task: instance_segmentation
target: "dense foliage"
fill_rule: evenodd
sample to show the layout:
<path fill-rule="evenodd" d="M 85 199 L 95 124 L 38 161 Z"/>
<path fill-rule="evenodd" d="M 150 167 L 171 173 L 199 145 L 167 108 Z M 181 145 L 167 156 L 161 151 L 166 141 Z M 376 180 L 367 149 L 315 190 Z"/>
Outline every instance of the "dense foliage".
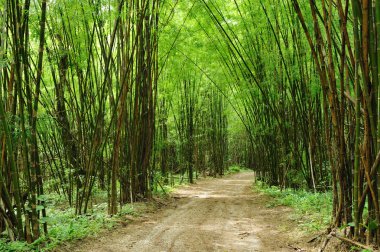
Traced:
<path fill-rule="evenodd" d="M 185 180 L 192 183 L 198 175 L 220 176 L 229 165 L 241 165 L 255 170 L 261 181 L 281 188 L 300 188 L 314 192 L 332 192 L 332 227 L 346 227 L 345 234 L 360 241 L 380 243 L 379 172 L 380 105 L 379 101 L 380 47 L 380 1 L 356 0 L 235 0 L 231 1 L 217 0 L 170 1 L 148 0 L 58 0 L 52 1 L 0 0 L 0 229 L 4 238 L 10 241 L 25 240 L 30 243 L 49 233 L 49 209 L 48 198 L 59 195 L 64 198 L 65 206 L 73 209 L 75 215 L 81 216 L 91 210 L 99 192 L 104 193 L 103 201 L 107 204 L 108 214 L 115 215 L 125 204 L 149 199 L 154 191 L 164 189 L 166 185 Z"/>

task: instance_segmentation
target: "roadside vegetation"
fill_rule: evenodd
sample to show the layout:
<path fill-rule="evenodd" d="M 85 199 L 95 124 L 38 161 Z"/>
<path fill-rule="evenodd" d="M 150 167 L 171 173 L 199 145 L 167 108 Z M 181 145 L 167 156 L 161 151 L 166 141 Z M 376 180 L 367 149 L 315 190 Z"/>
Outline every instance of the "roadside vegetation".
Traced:
<path fill-rule="evenodd" d="M 62 196 L 55 194 L 50 194 L 45 197 L 45 201 L 48 217 L 41 219 L 41 223 L 46 222 L 50 231 L 48 236 L 42 236 L 37 240 L 30 244 L 26 242 L 20 241 L 9 243 L 4 238 L 0 240 L 0 251 L 18 252 L 25 251 L 50 251 L 69 242 L 74 242 L 87 237 L 95 237 L 109 230 L 117 228 L 123 224 L 127 224 L 135 218 L 140 216 L 147 210 L 155 208 L 154 201 L 150 202 L 139 202 L 131 204 L 125 204 L 118 214 L 112 216 L 107 213 L 107 204 L 103 202 L 107 195 L 95 188 L 93 202 L 87 214 L 79 216 L 75 214 L 75 208 L 69 207 Z M 153 192 L 154 197 L 164 201 L 177 188 L 183 185 L 189 185 L 188 177 L 172 176 L 170 185 L 164 184 L 161 177 L 157 178 L 157 184 Z M 226 170 L 226 174 L 233 174 L 249 170 L 238 166 L 231 166 Z M 194 173 L 194 178 L 198 178 L 198 174 Z M 163 186 L 159 186 L 162 182 Z"/>
<path fill-rule="evenodd" d="M 75 208 L 70 207 L 57 195 L 52 194 L 47 196 L 46 202 L 48 218 L 40 219 L 41 223 L 48 222 L 49 233 L 47 236 L 43 235 L 37 240 L 32 243 L 28 243 L 24 241 L 19 241 L 10 243 L 4 238 L 0 239 L 0 251 L 8 251 L 12 252 L 27 251 L 51 251 L 67 242 L 73 242 L 88 237 L 96 236 L 98 234 L 120 226 L 120 222 L 130 222 L 129 217 L 136 217 L 143 213 L 147 206 L 141 203 L 131 204 L 124 205 L 120 212 L 114 216 L 110 216 L 107 212 L 107 204 L 101 203 L 92 206 L 90 211 L 86 214 L 80 215 L 79 216 L 75 214 Z"/>
<path fill-rule="evenodd" d="M 297 189 L 295 190 L 290 188 L 282 189 L 277 186 L 270 186 L 260 181 L 253 183 L 253 191 L 269 196 L 271 198 L 270 202 L 265 206 L 269 208 L 280 206 L 286 206 L 294 209 L 291 219 L 301 230 L 311 233 L 324 233 L 330 225 L 331 221 L 332 201 L 332 192 L 316 192 L 316 193 L 302 189 Z"/>

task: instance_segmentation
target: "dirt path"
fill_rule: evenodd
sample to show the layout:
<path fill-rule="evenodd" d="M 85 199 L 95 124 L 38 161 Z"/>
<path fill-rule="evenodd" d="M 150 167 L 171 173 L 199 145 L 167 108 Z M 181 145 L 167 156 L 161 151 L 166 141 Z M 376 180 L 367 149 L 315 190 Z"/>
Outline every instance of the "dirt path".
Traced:
<path fill-rule="evenodd" d="M 165 251 L 277 251 L 297 251 L 297 247 L 302 246 L 302 237 L 297 237 L 298 234 L 288 217 L 291 210 L 285 207 L 269 208 L 264 206 L 269 202 L 267 197 L 252 192 L 251 187 L 254 174 L 249 172 L 232 175 L 219 179 L 207 179 L 199 181 L 195 185 L 179 188 L 175 193 L 176 200 L 172 205 L 147 216 L 143 220 L 139 220 L 113 231 L 106 236 L 82 242 L 80 247 L 76 247 L 75 251 L 97 251 L 101 252 L 132 251 L 140 252 Z"/>

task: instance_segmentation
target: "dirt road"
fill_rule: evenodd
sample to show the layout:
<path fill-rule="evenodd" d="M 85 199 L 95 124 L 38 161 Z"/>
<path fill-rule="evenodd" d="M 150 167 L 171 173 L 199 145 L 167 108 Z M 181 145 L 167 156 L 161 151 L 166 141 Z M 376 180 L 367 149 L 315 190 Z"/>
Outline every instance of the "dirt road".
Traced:
<path fill-rule="evenodd" d="M 118 229 L 105 236 L 91 240 L 80 242 L 81 246 L 76 248 L 75 251 L 97 251 L 101 252 L 132 251 L 140 252 L 171 251 L 283 251 L 296 251 L 298 241 L 297 232 L 291 222 L 287 217 L 291 210 L 285 207 L 267 208 L 268 197 L 252 192 L 251 187 L 254 174 L 249 172 L 227 176 L 220 179 L 207 179 L 199 181 L 195 185 L 179 188 L 175 193 L 175 202 L 170 206 L 148 215 L 142 220 L 136 221 L 123 228 Z"/>

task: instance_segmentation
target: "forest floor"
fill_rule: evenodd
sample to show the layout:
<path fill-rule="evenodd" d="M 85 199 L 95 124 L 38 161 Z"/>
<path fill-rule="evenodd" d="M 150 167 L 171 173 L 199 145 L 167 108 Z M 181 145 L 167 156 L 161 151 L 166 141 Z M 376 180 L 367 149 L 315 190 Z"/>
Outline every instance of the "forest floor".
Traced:
<path fill-rule="evenodd" d="M 307 243 L 312 234 L 307 234 L 297 228 L 297 224 L 289 218 L 293 210 L 287 207 L 279 206 L 272 208 L 265 207 L 272 198 L 252 190 L 253 172 L 244 172 L 217 179 L 200 179 L 193 185 L 178 187 L 169 199 L 160 203 L 161 207 L 154 209 L 116 229 L 99 235 L 98 237 L 85 239 L 74 244 L 61 247 L 58 251 L 94 251 L 105 252 L 110 251 L 114 252 L 119 251 L 213 251 L 311 251 L 315 250 Z"/>

